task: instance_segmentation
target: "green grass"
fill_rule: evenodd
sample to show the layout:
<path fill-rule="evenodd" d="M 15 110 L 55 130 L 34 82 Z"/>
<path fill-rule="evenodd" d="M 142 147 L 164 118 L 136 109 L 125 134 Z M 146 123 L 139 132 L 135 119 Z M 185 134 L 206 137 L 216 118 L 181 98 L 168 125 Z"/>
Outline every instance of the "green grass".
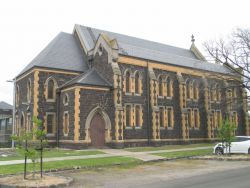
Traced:
<path fill-rule="evenodd" d="M 129 157 L 108 157 L 104 158 L 88 159 L 77 160 L 57 161 L 49 162 L 45 162 L 44 165 L 44 170 L 58 169 L 62 169 L 78 167 L 90 168 L 101 167 L 117 165 L 124 165 L 133 166 L 141 163 L 141 161 L 140 160 Z M 11 174 L 23 172 L 23 168 L 24 166 L 23 164 L 20 164 L 16 165 L 9 165 L 1 166 L 0 170 L 0 174 L 4 175 L 5 174 Z M 32 164 L 28 164 L 28 168 L 27 168 L 31 173 L 32 168 Z M 37 164 L 37 169 L 39 169 L 39 164 Z"/>
<path fill-rule="evenodd" d="M 182 145 L 168 145 L 157 147 L 143 147 L 127 148 L 125 149 L 126 151 L 135 152 L 153 151 L 162 150 L 163 150 L 180 149 L 196 147 L 205 147 L 209 146 L 210 147 L 214 146 L 214 144 L 208 143 L 204 143 L 200 144 L 196 144 Z"/>
<path fill-rule="evenodd" d="M 94 150 L 90 150 L 86 151 L 82 150 L 73 150 L 55 149 L 46 149 L 44 152 L 44 158 L 59 157 L 72 156 L 89 155 L 103 154 L 105 153 L 100 151 Z M 0 156 L 0 161 L 17 160 L 25 158 L 17 153 L 16 154 L 15 156 L 11 156 L 5 157 Z"/>
<path fill-rule="evenodd" d="M 200 149 L 202 150 L 198 150 L 184 151 L 173 152 L 159 153 L 154 155 L 156 155 L 171 159 L 172 158 L 190 157 L 195 156 L 207 155 L 211 155 L 212 153 L 212 149 Z"/>

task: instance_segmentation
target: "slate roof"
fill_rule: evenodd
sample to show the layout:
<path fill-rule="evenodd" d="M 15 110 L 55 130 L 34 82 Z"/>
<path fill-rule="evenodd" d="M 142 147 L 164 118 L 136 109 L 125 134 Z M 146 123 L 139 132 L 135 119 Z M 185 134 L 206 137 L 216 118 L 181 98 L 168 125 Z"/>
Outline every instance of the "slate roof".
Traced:
<path fill-rule="evenodd" d="M 0 104 L 0 109 L 3 110 L 12 110 L 13 108 L 13 106 L 5 102 L 1 101 Z"/>
<path fill-rule="evenodd" d="M 112 87 L 112 85 L 107 81 L 93 68 L 87 72 L 80 75 L 68 82 L 60 88 L 63 88 L 74 85 L 84 85 L 95 86 L 108 87 Z"/>
<path fill-rule="evenodd" d="M 83 39 L 86 45 L 87 50 L 93 49 L 96 41 L 100 33 L 104 33 L 108 35 L 111 39 L 115 38 L 118 42 L 119 48 L 119 54 L 131 56 L 160 62 L 173 65 L 199 69 L 207 71 L 212 71 L 222 73 L 227 73 L 231 71 L 223 66 L 217 64 L 209 63 L 208 62 L 199 60 L 191 50 L 175 47 L 168 45 L 137 38 L 121 34 L 111 32 L 97 29 L 84 26 L 80 26 Z"/>
<path fill-rule="evenodd" d="M 43 51 L 39 53 L 37 57 L 32 60 L 21 72 L 19 75 L 23 74 L 24 73 L 30 69 L 34 67 L 52 68 L 57 69 L 67 70 L 80 72 L 84 72 L 88 70 L 88 67 L 86 63 L 83 55 L 83 51 L 81 49 L 79 44 L 76 40 L 74 36 L 74 35 L 62 32 L 61 32 L 45 47 Z"/>

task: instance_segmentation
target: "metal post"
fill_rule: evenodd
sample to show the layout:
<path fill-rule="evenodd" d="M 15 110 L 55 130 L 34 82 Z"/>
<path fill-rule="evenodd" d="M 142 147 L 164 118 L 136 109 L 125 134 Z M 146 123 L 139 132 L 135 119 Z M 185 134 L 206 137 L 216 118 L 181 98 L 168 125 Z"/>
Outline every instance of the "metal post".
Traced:
<path fill-rule="evenodd" d="M 15 94 L 16 82 L 16 78 L 12 79 L 14 80 L 7 80 L 7 82 L 9 82 L 14 83 L 13 88 L 13 106 L 12 121 L 12 135 L 14 135 L 16 130 L 15 129 L 15 123 L 16 125 L 15 116 L 15 112 L 16 108 L 15 108 L 16 106 L 15 101 L 16 103 L 15 98 Z M 14 141 L 12 138 L 12 146 L 11 146 L 13 150 L 14 148 Z"/>

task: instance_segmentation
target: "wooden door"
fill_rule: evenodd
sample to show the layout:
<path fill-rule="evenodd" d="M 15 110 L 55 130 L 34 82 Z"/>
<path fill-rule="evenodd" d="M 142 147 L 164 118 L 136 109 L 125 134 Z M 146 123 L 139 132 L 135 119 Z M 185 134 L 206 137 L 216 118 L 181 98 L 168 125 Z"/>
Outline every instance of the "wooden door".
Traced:
<path fill-rule="evenodd" d="M 98 112 L 93 118 L 90 125 L 90 131 L 91 145 L 98 148 L 103 147 L 105 144 L 105 123 L 102 117 Z"/>

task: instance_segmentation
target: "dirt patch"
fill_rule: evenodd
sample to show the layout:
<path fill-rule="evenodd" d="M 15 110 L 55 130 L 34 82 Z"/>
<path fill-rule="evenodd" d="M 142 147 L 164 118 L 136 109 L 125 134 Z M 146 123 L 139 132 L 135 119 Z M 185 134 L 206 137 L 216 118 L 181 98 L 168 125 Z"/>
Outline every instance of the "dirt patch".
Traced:
<path fill-rule="evenodd" d="M 0 188 L 1 186 L 12 187 L 54 187 L 58 186 L 62 187 L 65 186 L 69 186 L 70 184 L 73 180 L 72 178 L 67 178 L 62 176 L 44 175 L 42 179 L 38 175 L 33 178 L 31 175 L 27 176 L 27 179 L 23 180 L 23 175 L 14 175 L 16 176 L 11 176 L 0 178 Z"/>

